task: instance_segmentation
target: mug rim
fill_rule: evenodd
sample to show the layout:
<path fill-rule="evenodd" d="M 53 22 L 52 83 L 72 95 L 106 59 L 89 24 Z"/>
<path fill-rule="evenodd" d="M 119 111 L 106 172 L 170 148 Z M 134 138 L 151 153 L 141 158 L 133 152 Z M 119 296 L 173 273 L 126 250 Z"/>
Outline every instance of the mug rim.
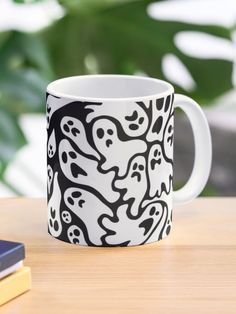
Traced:
<path fill-rule="evenodd" d="M 138 75 L 113 74 L 112 74 L 88 74 L 84 75 L 78 75 L 65 77 L 55 80 L 51 82 L 47 85 L 46 92 L 51 95 L 56 97 L 65 98 L 73 100 L 97 102 L 106 101 L 118 102 L 119 101 L 143 101 L 147 100 L 151 98 L 157 98 L 164 97 L 170 94 L 174 93 L 174 87 L 167 81 L 151 77 L 144 76 Z M 166 90 L 162 92 L 152 93 L 142 96 L 118 97 L 96 97 L 84 96 L 74 95 L 69 93 L 61 92 L 56 90 L 58 84 L 71 80 L 75 80 L 76 79 L 80 80 L 85 79 L 92 78 L 121 78 L 133 80 L 142 80 L 145 82 L 150 81 L 148 82 L 153 82 L 165 86 Z"/>

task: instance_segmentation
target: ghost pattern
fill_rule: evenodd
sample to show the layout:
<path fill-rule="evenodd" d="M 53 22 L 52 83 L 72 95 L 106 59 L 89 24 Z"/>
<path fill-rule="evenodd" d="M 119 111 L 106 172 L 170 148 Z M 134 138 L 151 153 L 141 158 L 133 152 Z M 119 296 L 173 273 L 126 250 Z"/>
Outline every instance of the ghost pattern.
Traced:
<path fill-rule="evenodd" d="M 167 120 L 172 113 L 173 111 L 173 102 L 174 96 L 172 95 L 168 95 L 168 96 L 151 101 L 153 102 L 150 107 L 150 108 L 152 112 L 151 124 L 147 134 L 147 141 L 152 142 L 158 140 L 158 141 L 162 141 Z"/>
<path fill-rule="evenodd" d="M 49 195 L 51 191 L 51 187 L 53 178 L 53 171 L 51 166 L 49 164 L 47 167 L 47 185 Z"/>
<path fill-rule="evenodd" d="M 101 165 L 102 170 L 107 170 L 111 169 L 115 167 L 118 172 L 118 176 L 122 176 L 126 173 L 127 167 L 129 161 L 134 155 L 138 153 L 142 153 L 146 151 L 147 147 L 146 143 L 142 140 L 136 139 L 125 141 L 120 140 L 117 133 L 117 129 L 115 124 L 111 121 L 107 119 L 99 119 L 94 123 L 93 128 L 93 138 L 97 149 L 103 157 L 104 161 Z M 120 154 L 122 154 L 122 158 L 118 158 Z"/>
<path fill-rule="evenodd" d="M 55 112 L 69 103 L 70 103 L 68 100 L 68 102 L 61 98 L 53 95 L 48 94 L 47 96 L 46 103 L 46 113 L 47 125 L 47 129 L 49 128 L 50 122 L 50 121 L 52 117 Z"/>
<path fill-rule="evenodd" d="M 156 196 L 161 197 L 162 193 L 166 193 L 169 194 L 172 188 L 173 170 L 172 163 L 167 162 L 164 157 L 163 154 L 162 146 L 159 144 L 153 144 L 150 149 L 148 157 L 148 167 L 149 189 L 149 196 L 152 197 Z"/>
<path fill-rule="evenodd" d="M 146 161 L 144 156 L 138 155 L 132 159 L 126 176 L 115 181 L 115 187 L 119 189 L 124 189 L 125 191 L 123 198 L 124 201 L 132 200 L 132 205 L 130 210 L 130 214 L 134 217 L 138 215 L 140 207 L 141 202 L 147 190 L 147 184 L 146 165 Z"/>
<path fill-rule="evenodd" d="M 164 134 L 163 143 L 163 147 L 165 148 L 163 152 L 166 160 L 167 160 L 170 162 L 172 162 L 173 158 L 173 151 L 174 133 L 174 115 L 172 114 L 169 118 L 166 124 Z"/>
<path fill-rule="evenodd" d="M 112 184 L 115 175 L 114 171 L 103 173 L 98 171 L 98 162 L 92 159 L 86 157 L 74 150 L 74 149 L 68 140 L 64 139 L 59 143 L 59 160 L 61 169 L 67 179 L 75 183 L 91 187 L 111 203 L 117 201 L 120 195 L 118 192 L 112 189 Z"/>
<path fill-rule="evenodd" d="M 85 108 L 91 110 L 87 117 L 87 122 L 91 122 L 94 119 L 98 117 L 106 117 L 117 120 L 115 122 L 120 124 L 126 134 L 131 137 L 137 137 L 143 135 L 146 131 L 148 127 L 148 121 L 149 123 L 148 117 L 144 109 L 136 103 L 132 102 L 121 102 L 118 104 L 115 103 L 113 104 L 107 101 L 99 106 L 95 105 L 87 105 Z"/>
<path fill-rule="evenodd" d="M 87 245 L 87 243 L 84 236 L 82 229 L 76 225 L 71 225 L 68 229 L 67 234 L 68 240 L 69 238 L 70 243 L 74 244 Z"/>
<path fill-rule="evenodd" d="M 63 213 L 61 214 L 63 222 L 67 224 L 70 224 L 72 221 L 71 213 L 69 211 L 65 210 L 61 212 Z"/>
<path fill-rule="evenodd" d="M 55 131 L 53 130 L 49 138 L 48 143 L 48 157 L 51 158 L 55 155 L 56 149 L 56 144 Z"/>
<path fill-rule="evenodd" d="M 171 194 L 173 177 L 173 125 L 174 121 L 173 102 L 173 95 L 137 102 L 126 102 L 112 103 L 108 101 L 97 103 L 79 102 L 75 104 L 55 96 L 48 95 L 47 99 L 48 159 L 48 228 L 51 235 L 64 241 L 76 244 L 98 246 L 114 246 L 137 245 L 157 241 L 168 235 L 171 229 L 172 217 L 172 198 Z"/>
<path fill-rule="evenodd" d="M 166 203 L 161 201 L 157 201 L 147 205 L 140 216 L 135 219 L 130 219 L 129 214 L 128 216 L 129 209 L 127 204 L 122 205 L 118 208 L 117 213 L 115 217 L 103 217 L 102 223 L 107 230 L 108 235 L 104 238 L 109 245 L 121 245 L 125 243 L 127 245 L 134 245 L 147 243 L 157 241 L 164 237 L 167 234 L 164 234 L 164 229 L 168 215 L 168 208 Z"/>
<path fill-rule="evenodd" d="M 52 236 L 57 237 L 59 237 L 62 231 L 62 227 L 60 215 L 60 207 L 61 201 L 62 195 L 61 197 L 61 192 L 58 181 L 58 172 L 56 172 L 54 176 L 53 183 L 53 190 L 51 198 L 49 199 L 48 206 L 48 224 L 49 232 Z"/>
<path fill-rule="evenodd" d="M 76 118 L 67 116 L 68 117 L 63 117 L 61 121 L 61 129 L 64 135 L 65 135 L 73 141 L 81 151 L 88 155 L 94 156 L 98 161 L 100 158 L 98 154 L 91 146 L 88 142 L 86 134 L 85 129 L 82 122 Z"/>
<path fill-rule="evenodd" d="M 65 191 L 64 198 L 65 203 L 70 210 L 81 219 L 86 226 L 88 231 L 88 236 L 91 242 L 95 245 L 101 245 L 102 243 L 101 238 L 105 233 L 104 229 L 98 224 L 98 220 L 100 216 L 105 215 L 112 215 L 112 212 L 110 208 L 104 204 L 101 200 L 91 193 L 81 188 L 70 188 Z"/>

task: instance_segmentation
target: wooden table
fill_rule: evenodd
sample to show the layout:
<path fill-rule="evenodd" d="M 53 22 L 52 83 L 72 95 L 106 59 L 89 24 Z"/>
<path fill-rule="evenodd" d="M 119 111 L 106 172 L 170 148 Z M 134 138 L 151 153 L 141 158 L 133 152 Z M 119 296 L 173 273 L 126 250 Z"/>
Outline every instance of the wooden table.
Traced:
<path fill-rule="evenodd" d="M 66 244 L 54 239 L 47 234 L 46 219 L 46 202 L 42 199 L 26 199 L 0 199 L 0 238 L 25 242 L 27 257 L 24 264 L 32 267 L 33 283 L 32 290 L 5 305 L 0 308 L 0 314 L 75 313 L 108 313 L 163 314 L 178 313 L 182 314 L 207 313 L 221 314 L 236 313 L 236 198 L 212 198 L 198 199 L 187 205 L 174 209 L 174 227 L 169 237 L 158 243 L 138 247 L 124 248 L 89 248 Z"/>

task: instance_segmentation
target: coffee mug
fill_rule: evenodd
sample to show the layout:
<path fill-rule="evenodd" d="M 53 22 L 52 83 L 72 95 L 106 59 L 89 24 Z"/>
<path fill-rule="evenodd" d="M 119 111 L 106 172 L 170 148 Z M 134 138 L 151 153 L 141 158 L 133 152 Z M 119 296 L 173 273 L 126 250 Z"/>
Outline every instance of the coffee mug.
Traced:
<path fill-rule="evenodd" d="M 193 200 L 204 188 L 210 172 L 212 151 L 209 127 L 206 119 L 199 105 L 187 96 L 175 94 L 172 84 L 158 79 L 138 76 L 118 75 L 87 75 L 58 79 L 47 86 L 47 122 L 48 140 L 47 144 L 48 200 L 48 231 L 53 237 L 66 242 L 90 246 L 134 246 L 159 241 L 169 234 L 172 226 L 172 206 Z M 190 120 L 194 135 L 195 149 L 195 159 L 192 173 L 186 185 L 176 191 L 172 191 L 173 173 L 174 111 L 177 107 L 182 109 Z"/>

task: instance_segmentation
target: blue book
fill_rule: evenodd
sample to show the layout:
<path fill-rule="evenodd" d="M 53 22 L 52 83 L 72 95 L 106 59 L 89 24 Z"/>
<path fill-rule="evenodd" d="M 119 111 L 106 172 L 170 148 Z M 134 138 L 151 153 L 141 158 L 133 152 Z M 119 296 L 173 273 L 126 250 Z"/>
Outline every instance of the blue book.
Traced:
<path fill-rule="evenodd" d="M 10 267 L 18 263 L 23 260 L 24 260 L 25 256 L 25 249 L 24 244 L 15 242 L 0 240 L 0 272 L 1 272 Z"/>

